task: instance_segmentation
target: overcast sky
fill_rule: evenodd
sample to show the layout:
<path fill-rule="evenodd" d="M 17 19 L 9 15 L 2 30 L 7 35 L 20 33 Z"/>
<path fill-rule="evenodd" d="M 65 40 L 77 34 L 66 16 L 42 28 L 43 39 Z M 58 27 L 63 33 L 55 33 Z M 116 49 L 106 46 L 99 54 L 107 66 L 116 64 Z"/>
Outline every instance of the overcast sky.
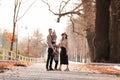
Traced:
<path fill-rule="evenodd" d="M 19 38 L 20 37 L 24 37 L 24 34 L 26 37 L 29 31 L 29 34 L 35 30 L 35 29 L 39 29 L 41 33 L 42 33 L 44 37 L 46 37 L 48 33 L 48 28 L 52 28 L 55 29 L 58 36 L 59 37 L 61 33 L 65 31 L 66 23 L 67 23 L 66 18 L 61 18 L 61 22 L 59 23 L 56 22 L 57 16 L 53 15 L 49 10 L 48 12 L 48 6 L 42 2 L 40 1 L 42 0 L 37 0 L 25 15 L 24 17 L 19 20 L 17 25 L 18 27 Z M 6 29 L 10 30 L 12 32 L 13 25 L 12 21 L 13 17 L 14 4 L 14 0 L 0 0 L 0 27 L 1 30 Z M 33 0 L 23 0 L 23 5 L 22 3 L 19 15 L 20 16 L 24 13 L 27 8 Z M 57 7 L 58 5 L 58 0 L 49 0 L 49 2 L 51 2 L 53 8 Z M 27 30 L 25 29 L 27 26 Z"/>

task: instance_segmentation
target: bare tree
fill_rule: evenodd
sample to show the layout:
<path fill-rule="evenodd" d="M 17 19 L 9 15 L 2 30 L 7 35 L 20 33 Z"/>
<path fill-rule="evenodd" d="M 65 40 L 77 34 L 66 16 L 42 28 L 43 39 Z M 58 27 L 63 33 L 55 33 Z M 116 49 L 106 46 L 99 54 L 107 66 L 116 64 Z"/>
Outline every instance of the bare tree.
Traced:
<path fill-rule="evenodd" d="M 80 35 L 79 32 L 75 31 L 74 29 L 75 25 L 74 27 L 74 21 L 72 20 L 74 16 L 74 15 L 83 16 L 84 12 L 88 10 L 89 12 L 90 7 L 88 8 L 87 6 L 88 9 L 84 11 L 84 10 L 83 6 L 87 3 L 91 3 L 90 2 L 94 4 L 95 4 L 95 0 L 84 0 L 80 1 L 82 0 L 77 0 L 77 2 L 72 0 L 63 0 L 59 3 L 59 7 L 58 11 L 56 10 L 57 11 L 53 11 L 55 10 L 50 7 L 53 6 L 49 4 L 48 1 L 42 0 L 42 2 L 44 2 L 48 7 L 50 12 L 57 16 L 58 16 L 57 21 L 58 22 L 60 22 L 61 17 L 68 16 L 69 17 L 72 24 L 73 30 L 73 32 L 78 33 L 76 34 Z M 68 9 L 68 6 L 72 8 L 70 9 Z"/>
<path fill-rule="evenodd" d="M 32 36 L 28 39 L 29 40 L 29 44 L 28 41 L 24 41 L 26 40 L 24 39 L 28 40 L 27 39 L 28 38 L 24 38 L 19 44 L 19 51 L 22 53 L 23 50 L 23 55 L 35 57 L 39 57 L 44 55 L 44 52 L 46 48 L 44 45 L 42 36 L 41 32 L 37 29 L 35 31 L 34 29 L 33 35 L 34 36 Z"/>
<path fill-rule="evenodd" d="M 18 20 L 20 20 L 27 12 L 32 6 L 35 2 L 36 0 L 33 1 L 30 5 L 29 7 L 28 5 L 28 7 L 24 13 L 20 16 L 18 16 L 20 11 L 21 5 L 22 3 L 23 5 L 22 0 L 14 0 L 14 10 L 13 23 L 13 33 L 11 43 L 10 50 L 12 51 L 13 50 L 13 46 L 15 34 L 15 31 Z"/>
<path fill-rule="evenodd" d="M 43 41 L 42 36 L 43 35 L 39 32 L 38 28 L 37 30 L 35 30 L 33 34 L 33 38 L 31 40 L 31 51 L 30 49 L 31 54 L 35 57 L 41 57 L 39 56 L 43 55 L 44 49 L 45 51 L 45 47 L 43 47 L 42 39 Z"/>
<path fill-rule="evenodd" d="M 66 11 L 66 7 L 69 3 L 69 2 L 73 0 L 61 1 L 61 2 L 59 6 L 59 10 L 60 11 L 56 12 L 51 9 L 51 5 L 46 1 L 42 0 L 43 3 L 44 1 L 45 5 L 46 3 L 48 7 L 50 12 L 52 12 L 54 15 L 58 16 L 57 21 L 58 22 L 60 22 L 61 17 L 71 14 L 75 14 L 80 15 L 82 14 L 80 11 L 84 10 L 81 8 L 83 3 L 78 4 L 72 9 L 68 11 Z"/>

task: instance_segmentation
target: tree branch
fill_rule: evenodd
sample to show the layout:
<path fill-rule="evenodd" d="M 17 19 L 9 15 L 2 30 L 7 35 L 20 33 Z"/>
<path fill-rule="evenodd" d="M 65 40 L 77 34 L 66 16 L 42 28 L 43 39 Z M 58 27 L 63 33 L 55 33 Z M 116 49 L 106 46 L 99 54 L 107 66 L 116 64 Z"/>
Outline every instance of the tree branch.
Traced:
<path fill-rule="evenodd" d="M 74 14 L 81 15 L 80 11 L 75 11 L 77 12 L 71 11 L 69 12 L 68 12 L 57 14 L 54 15 L 58 15 L 57 23 L 58 22 L 60 22 L 60 18 L 63 16 L 70 14 Z"/>
<path fill-rule="evenodd" d="M 62 1 L 60 5 L 59 12 L 62 12 L 63 10 L 71 0 L 66 1 L 68 2 Z M 65 4 L 62 8 L 62 3 L 66 3 Z"/>
<path fill-rule="evenodd" d="M 20 20 L 28 11 L 33 5 L 37 0 L 34 0 L 28 8 L 23 14 L 22 16 L 17 19 L 18 20 Z"/>
<path fill-rule="evenodd" d="M 19 1 L 17 6 L 18 6 L 16 14 L 16 23 L 17 21 L 17 20 L 20 8 L 22 0 Z"/>
<path fill-rule="evenodd" d="M 83 2 L 81 3 L 72 10 L 74 11 L 80 8 L 83 4 Z"/>
<path fill-rule="evenodd" d="M 60 4 L 59 13 L 56 13 L 52 11 L 50 5 L 48 4 L 49 3 L 43 0 L 41 1 L 44 2 L 48 7 L 50 12 L 54 13 L 53 14 L 58 16 L 57 21 L 58 22 L 60 22 L 61 17 L 66 16 L 64 15 L 74 14 L 81 15 L 80 11 L 84 10 L 83 9 L 79 9 L 80 6 L 81 8 L 82 3 L 76 7 L 74 9 L 67 12 L 62 12 L 63 10 L 71 0 L 66 1 L 68 2 L 62 1 Z M 62 3 L 66 3 L 65 4 L 62 8 Z M 77 9 L 78 9 L 78 10 L 77 11 Z M 75 12 L 75 10 L 76 10 L 76 11 Z"/>
<path fill-rule="evenodd" d="M 44 0 L 40 0 L 47 5 L 49 9 L 49 11 L 53 13 L 55 16 L 56 14 L 56 13 L 52 11 L 50 5 L 46 2 Z"/>
<path fill-rule="evenodd" d="M 16 12 L 17 8 L 18 0 L 15 0 L 14 3 L 14 7 L 15 5 L 14 10 L 13 22 L 14 24 L 16 21 Z"/>
<path fill-rule="evenodd" d="M 72 31 L 78 35 L 84 36 L 82 35 L 84 34 L 81 34 L 75 30 L 74 20 L 73 22 L 72 17 L 74 15 L 70 14 L 72 15 L 68 17 L 70 17 L 70 22 L 71 20 L 73 30 Z"/>

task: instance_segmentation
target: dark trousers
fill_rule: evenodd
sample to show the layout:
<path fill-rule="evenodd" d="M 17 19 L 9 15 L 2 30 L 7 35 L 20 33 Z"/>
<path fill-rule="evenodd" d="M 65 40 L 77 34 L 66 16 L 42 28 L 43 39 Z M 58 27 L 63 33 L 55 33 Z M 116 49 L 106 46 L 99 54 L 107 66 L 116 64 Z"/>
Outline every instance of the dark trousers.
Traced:
<path fill-rule="evenodd" d="M 54 58 L 53 53 L 53 49 L 52 48 L 48 48 L 48 54 L 47 59 L 46 68 L 47 70 L 49 65 L 50 70 L 52 68 L 53 56 Z"/>
<path fill-rule="evenodd" d="M 55 60 L 55 69 L 57 69 L 58 64 L 58 60 Z"/>

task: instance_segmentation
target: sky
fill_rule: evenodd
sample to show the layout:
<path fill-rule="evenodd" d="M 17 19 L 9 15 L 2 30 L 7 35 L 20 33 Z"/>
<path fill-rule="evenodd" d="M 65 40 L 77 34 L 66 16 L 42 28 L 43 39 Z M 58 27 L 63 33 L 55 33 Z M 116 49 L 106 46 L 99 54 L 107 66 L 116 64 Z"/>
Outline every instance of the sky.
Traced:
<path fill-rule="evenodd" d="M 63 32 L 65 32 L 65 28 L 67 24 L 67 19 L 65 17 L 61 19 L 60 23 L 55 22 L 57 21 L 57 16 L 56 16 L 53 14 L 48 10 L 48 6 L 44 3 L 40 1 L 42 0 L 36 0 L 36 1 L 25 15 L 18 21 L 16 31 L 18 31 L 19 38 L 21 38 L 25 37 L 29 35 L 30 36 L 33 31 L 37 29 L 43 34 L 43 38 L 47 38 L 46 37 L 48 33 L 48 29 L 50 28 L 55 29 L 56 33 L 58 36 L 58 38 L 62 37 L 59 35 Z M 12 32 L 13 26 L 13 16 L 14 4 L 14 0 L 0 0 L 0 29 L 1 29 L 0 31 L 4 31 L 2 30 L 7 29 Z M 22 4 L 19 12 L 19 16 L 21 16 L 32 2 L 34 1 L 32 0 L 23 0 L 23 4 Z M 57 11 L 58 3 L 61 0 L 49 0 L 49 2 L 52 6 L 53 9 Z"/>

